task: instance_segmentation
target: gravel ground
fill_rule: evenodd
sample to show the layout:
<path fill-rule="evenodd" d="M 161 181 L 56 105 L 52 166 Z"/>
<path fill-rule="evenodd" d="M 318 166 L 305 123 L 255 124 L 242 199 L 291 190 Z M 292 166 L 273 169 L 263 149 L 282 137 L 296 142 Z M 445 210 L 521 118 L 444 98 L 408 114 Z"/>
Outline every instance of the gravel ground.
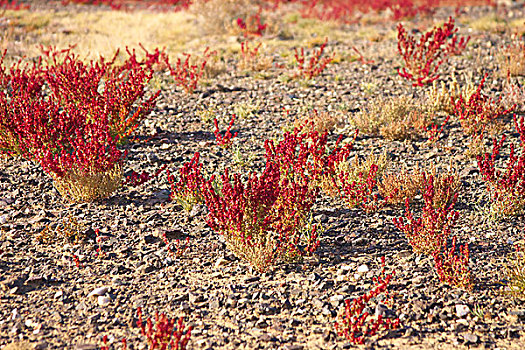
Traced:
<path fill-rule="evenodd" d="M 259 274 L 228 251 L 223 239 L 206 225 L 206 207 L 196 206 L 189 213 L 169 200 L 169 187 L 164 173 L 140 188 L 123 187 L 106 201 L 87 204 L 66 204 L 38 165 L 20 158 L 5 159 L 0 165 L 0 346 L 22 340 L 36 349 L 97 349 L 104 334 L 115 344 L 126 337 L 129 349 L 146 348 L 135 321 L 138 306 L 149 317 L 157 311 L 183 319 L 193 327 L 190 349 L 346 349 L 354 346 L 335 334 L 334 324 L 347 299 L 357 297 L 371 288 L 372 278 L 380 270 L 380 257 L 385 256 L 387 270 L 396 272 L 390 288 L 394 301 L 387 312 L 400 318 L 401 328 L 368 338 L 367 348 L 524 348 L 525 306 L 503 293 L 502 269 L 513 248 L 513 242 L 523 237 L 523 216 L 495 223 L 487 220 L 480 208 L 486 206 L 485 188 L 474 159 L 465 156 L 467 139 L 456 120 L 450 121 L 441 140 L 430 146 L 422 139 L 394 142 L 364 134 L 356 139 L 353 155 L 387 152 L 393 167 L 435 164 L 445 166 L 452 161 L 460 176 L 462 187 L 456 207 L 461 217 L 453 234 L 470 247 L 474 287 L 471 293 L 440 284 L 429 257 L 415 255 L 401 232 L 392 224 L 392 218 L 402 216 L 404 208 L 392 205 L 370 215 L 359 209 L 348 209 L 339 201 L 323 196 L 314 206 L 314 217 L 325 229 L 318 252 L 301 263 L 276 265 L 267 273 Z M 394 72 L 401 62 L 396 55 L 396 38 L 387 38 L 377 43 L 328 41 L 328 47 L 339 53 L 349 53 L 352 46 L 365 47 L 363 54 L 375 63 L 365 65 L 347 60 L 329 65 L 322 75 L 307 84 L 282 78 L 290 73 L 273 67 L 262 76 L 236 70 L 234 57 L 226 61 L 226 71 L 189 96 L 163 76 L 159 77 L 163 88 L 157 107 L 138 130 L 136 141 L 127 144 L 127 170 L 153 172 L 165 165 L 174 172 L 198 151 L 208 174 L 227 168 L 245 172 L 263 168 L 263 139 L 279 139 L 283 129 L 291 127 L 297 112 L 306 106 L 322 110 L 342 110 L 351 115 L 377 96 L 422 96 L 421 89 L 413 88 Z M 473 31 L 460 24 L 461 33 L 473 36 L 464 54 L 452 58 L 441 68 L 444 80 L 470 72 L 478 80 L 484 72 L 497 72 L 496 50 L 509 42 L 508 34 Z M 223 126 L 236 105 L 253 106 L 253 113 L 236 121 L 233 131 L 239 132 L 232 149 L 224 149 L 215 144 L 212 124 L 201 120 L 199 110 L 216 108 Z M 45 244 L 35 239 L 48 224 L 52 227 L 73 217 L 83 238 L 76 243 L 59 236 Z M 165 234 L 169 241 L 189 239 L 189 248 L 180 258 L 171 258 L 161 235 Z M 485 90 L 496 96 L 502 93 L 503 78 L 490 78 Z M 370 24 L 370 30 L 386 33 L 395 29 L 395 23 Z M 490 14 L 493 8 L 475 8 L 465 15 L 474 19 Z M 524 18 L 522 7 L 511 9 L 514 18 Z M 444 21 L 449 13 L 440 9 L 435 16 Z M 346 137 L 353 136 L 349 127 L 338 130 Z M 102 244 L 96 244 L 95 228 L 100 230 Z M 282 112 L 283 106 L 294 112 L 288 116 Z M 333 143 L 340 133 L 329 135 Z M 346 30 L 358 30 L 352 24 Z"/>

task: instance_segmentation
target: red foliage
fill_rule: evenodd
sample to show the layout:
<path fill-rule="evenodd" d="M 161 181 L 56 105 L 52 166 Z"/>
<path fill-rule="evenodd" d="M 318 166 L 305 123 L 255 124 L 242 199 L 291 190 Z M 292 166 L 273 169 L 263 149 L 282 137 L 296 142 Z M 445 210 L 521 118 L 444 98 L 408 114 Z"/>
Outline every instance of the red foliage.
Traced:
<path fill-rule="evenodd" d="M 439 251 L 450 234 L 452 228 L 459 217 L 458 212 L 454 211 L 453 207 L 457 199 L 457 194 L 451 197 L 451 188 L 454 178 L 451 176 L 444 181 L 441 185 L 447 186 L 448 193 L 446 197 L 452 199 L 450 204 L 444 202 L 442 206 L 436 208 L 434 202 L 435 191 L 434 188 L 434 177 L 431 175 L 427 177 L 426 173 L 423 173 L 425 184 L 426 182 L 425 191 L 423 194 L 424 204 L 423 211 L 420 217 L 416 219 L 410 209 L 409 199 L 406 197 L 406 211 L 405 213 L 406 221 L 402 218 L 394 218 L 393 221 L 397 228 L 405 233 L 410 244 L 416 253 L 427 253 L 431 254 L 436 251 Z"/>
<path fill-rule="evenodd" d="M 398 68 L 398 74 L 405 79 L 413 81 L 413 86 L 423 86 L 430 83 L 439 78 L 437 71 L 440 65 L 447 60 L 447 55 L 456 54 L 464 49 L 470 37 L 457 39 L 457 34 L 458 29 L 454 27 L 454 19 L 450 18 L 442 27 L 435 27 L 425 33 L 419 38 L 419 42 L 412 36 L 408 34 L 402 24 L 398 24 L 398 52 L 402 56 L 405 66 L 400 71 Z"/>
<path fill-rule="evenodd" d="M 459 254 L 456 253 L 456 237 L 453 237 L 452 241 L 452 245 L 450 249 L 447 249 L 445 241 L 441 249 L 433 253 L 435 264 L 435 268 L 440 281 L 455 287 L 460 287 L 468 290 L 472 290 L 472 280 L 469 265 L 469 249 L 467 244 L 459 247 Z"/>
<path fill-rule="evenodd" d="M 304 48 L 301 48 L 299 52 L 296 48 L 295 51 L 295 59 L 297 63 L 299 72 L 299 76 L 305 79 L 311 79 L 316 76 L 320 75 L 326 67 L 334 58 L 334 53 L 330 56 L 326 57 L 322 57 L 326 46 L 329 39 L 326 39 L 324 43 L 320 46 L 318 50 L 314 50 L 314 51 L 309 59 L 305 56 Z"/>
<path fill-rule="evenodd" d="M 175 319 L 170 319 L 163 313 L 159 315 L 157 311 L 155 315 L 155 326 L 149 317 L 146 322 L 143 322 L 141 308 L 138 308 L 137 313 L 137 325 L 141 330 L 142 335 L 146 336 L 149 346 L 149 350 L 165 350 L 169 349 L 174 350 L 185 350 L 191 336 L 192 326 L 188 327 L 186 333 L 184 333 L 183 317 L 180 318 L 175 327 Z"/>
<path fill-rule="evenodd" d="M 203 76 L 207 61 L 210 57 L 216 54 L 216 51 L 209 51 L 209 48 L 205 48 L 201 62 L 192 64 L 190 62 L 191 54 L 183 54 L 186 58 L 183 62 L 179 57 L 175 66 L 171 65 L 167 56 L 163 57 L 170 71 L 171 75 L 175 80 L 176 83 L 180 86 L 188 93 L 193 93 L 196 88 L 199 81 Z"/>
<path fill-rule="evenodd" d="M 214 120 L 215 130 L 214 132 L 216 139 L 217 144 L 225 148 L 229 148 L 232 144 L 233 143 L 232 138 L 237 137 L 238 133 L 239 132 L 235 132 L 234 134 L 231 133 L 231 129 L 234 123 L 235 119 L 235 114 L 233 114 L 230 121 L 226 131 L 223 136 L 222 134 L 221 134 L 218 126 L 218 122 L 216 118 Z"/>
<path fill-rule="evenodd" d="M 392 274 L 385 274 L 385 258 L 382 256 L 382 270 L 380 275 L 374 279 L 375 285 L 373 289 L 358 298 L 350 300 L 350 299 L 345 300 L 345 310 L 341 318 L 341 322 L 336 322 L 335 327 L 339 336 L 343 336 L 355 344 L 363 344 L 367 337 L 375 335 L 380 328 L 385 329 L 395 329 L 399 327 L 399 319 L 391 320 L 380 315 L 374 316 L 369 314 L 365 309 L 369 306 L 369 302 L 383 293 L 388 300 L 388 293 L 387 288 L 392 278 Z"/>
<path fill-rule="evenodd" d="M 261 15 L 262 9 L 258 9 L 260 10 L 254 15 L 249 16 L 246 20 L 239 18 L 237 20 L 237 25 L 241 31 L 244 37 L 262 36 L 268 25 L 264 23 L 262 23 L 261 19 Z"/>

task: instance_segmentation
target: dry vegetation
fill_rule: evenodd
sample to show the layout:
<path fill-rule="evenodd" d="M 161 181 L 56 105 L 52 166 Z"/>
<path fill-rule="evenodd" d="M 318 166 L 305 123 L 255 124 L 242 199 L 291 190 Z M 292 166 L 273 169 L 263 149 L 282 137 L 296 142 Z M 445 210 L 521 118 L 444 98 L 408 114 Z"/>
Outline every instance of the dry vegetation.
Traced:
<path fill-rule="evenodd" d="M 525 174 L 525 4 L 521 1 L 505 6 L 438 7 L 430 11 L 423 2 L 393 4 L 374 1 L 381 11 L 372 11 L 353 1 L 310 2 L 250 0 L 196 0 L 188 7 L 132 6 L 133 1 L 89 4 L 29 1 L 31 9 L 0 9 L 0 50 L 7 52 L 0 62 L 0 296 L 0 345 L 7 349 L 142 349 L 275 349 L 340 349 L 364 343 L 373 348 L 522 348 L 525 344 L 525 246 L 524 242 Z"/>

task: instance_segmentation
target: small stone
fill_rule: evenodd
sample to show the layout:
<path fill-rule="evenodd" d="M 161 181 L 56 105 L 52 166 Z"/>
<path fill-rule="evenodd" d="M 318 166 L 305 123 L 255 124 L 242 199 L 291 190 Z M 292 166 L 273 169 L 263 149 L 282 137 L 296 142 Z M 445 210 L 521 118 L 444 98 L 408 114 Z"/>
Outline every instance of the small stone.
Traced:
<path fill-rule="evenodd" d="M 88 294 L 88 297 L 98 296 L 102 296 L 106 294 L 108 292 L 109 288 L 105 286 L 103 287 L 96 288 Z"/>
<path fill-rule="evenodd" d="M 455 304 L 456 313 L 457 317 L 462 318 L 469 314 L 470 313 L 470 309 L 467 305 L 461 304 L 457 304 L 456 306 Z"/>
<path fill-rule="evenodd" d="M 466 343 L 476 344 L 478 341 L 478 336 L 472 333 L 466 333 L 462 335 Z"/>
<path fill-rule="evenodd" d="M 228 264 L 228 260 L 224 259 L 223 257 L 219 257 L 219 258 L 216 262 L 214 266 L 216 267 L 214 268 L 220 268 L 218 267 L 224 266 Z"/>
<path fill-rule="evenodd" d="M 63 295 L 63 291 L 61 290 L 59 290 L 55 293 L 54 298 L 57 299 L 58 299 L 62 297 Z"/>
<path fill-rule="evenodd" d="M 377 304 L 375 310 L 375 316 L 380 316 L 385 317 L 387 314 L 389 310 L 389 309 L 386 305 L 382 304 Z"/>
<path fill-rule="evenodd" d="M 364 264 L 360 266 L 359 266 L 357 270 L 358 273 L 365 273 L 369 271 L 369 267 L 365 264 Z"/>
<path fill-rule="evenodd" d="M 343 300 L 344 298 L 344 296 L 342 295 L 335 295 L 329 298 L 330 302 L 334 303 L 335 302 L 339 302 Z"/>
<path fill-rule="evenodd" d="M 6 223 L 8 218 L 7 215 L 1 215 L 0 218 L 0 224 L 2 224 L 2 225 Z"/>
<path fill-rule="evenodd" d="M 100 307 L 101 306 L 106 306 L 110 304 L 111 303 L 111 299 L 105 296 L 98 296 L 97 300 Z"/>

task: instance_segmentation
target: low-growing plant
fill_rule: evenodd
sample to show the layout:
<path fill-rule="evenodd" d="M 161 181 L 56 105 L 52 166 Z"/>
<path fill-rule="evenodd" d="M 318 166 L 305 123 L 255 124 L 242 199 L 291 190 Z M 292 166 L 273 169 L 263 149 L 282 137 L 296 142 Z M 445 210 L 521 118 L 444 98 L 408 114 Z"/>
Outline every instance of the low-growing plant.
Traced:
<path fill-rule="evenodd" d="M 94 122 L 102 118 L 101 122 L 107 124 L 113 137 L 117 137 L 122 143 L 137 128 L 139 124 L 151 111 L 155 106 L 160 90 L 145 100 L 146 87 L 153 75 L 153 67 L 159 64 L 161 59 L 165 54 L 157 49 L 153 54 L 144 49 L 145 55 L 144 60 L 138 60 L 135 51 L 126 50 L 128 55 L 127 59 L 120 65 L 116 65 L 117 51 L 112 59 L 107 61 L 102 57 L 96 62 L 84 63 L 70 49 L 58 51 L 54 48 L 49 48 L 42 48 L 43 56 L 48 62 L 47 67 L 42 68 L 45 82 L 51 91 L 53 99 L 62 107 L 68 109 L 74 108 L 79 110 L 85 119 Z"/>
<path fill-rule="evenodd" d="M 351 116 L 350 123 L 363 133 L 374 135 L 380 135 L 390 140 L 398 140 L 410 138 L 426 133 L 426 128 L 434 121 L 434 116 L 418 106 L 417 102 L 413 99 L 405 96 L 401 96 L 385 100 L 381 99 L 373 101 L 369 104 L 367 109 Z"/>
<path fill-rule="evenodd" d="M 295 49 L 295 55 L 294 55 L 297 66 L 297 70 L 296 77 L 299 77 L 303 79 L 309 80 L 321 74 L 328 64 L 331 63 L 334 57 L 334 52 L 329 56 L 323 56 L 324 51 L 328 42 L 327 38 L 324 43 L 317 49 L 313 52 L 309 58 L 305 55 L 305 51 L 303 47 L 299 50 Z"/>
<path fill-rule="evenodd" d="M 438 70 L 441 64 L 446 61 L 448 55 L 457 54 L 464 50 L 470 38 L 458 38 L 457 34 L 458 28 L 455 28 L 454 18 L 449 17 L 448 21 L 444 23 L 442 27 L 435 27 L 421 35 L 418 42 L 412 35 L 408 34 L 402 23 L 398 24 L 398 51 L 404 62 L 404 67 L 397 73 L 402 77 L 413 82 L 412 86 L 423 86 L 431 83 L 439 78 Z"/>
<path fill-rule="evenodd" d="M 436 272 L 440 281 L 451 286 L 461 288 L 469 291 L 473 289 L 472 278 L 469 263 L 469 249 L 467 244 L 458 247 L 460 248 L 456 252 L 456 237 L 453 237 L 450 249 L 446 247 L 446 240 L 440 250 L 433 252 Z"/>
<path fill-rule="evenodd" d="M 433 112 L 444 112 L 448 114 L 453 114 L 455 109 L 456 104 L 461 96 L 465 101 L 467 99 L 476 92 L 477 88 L 470 78 L 466 78 L 466 85 L 460 86 L 455 75 L 453 75 L 452 80 L 448 85 L 444 82 L 441 82 L 441 87 L 438 86 L 437 81 L 434 81 L 431 88 L 427 91 L 426 98 L 427 102 L 426 104 L 429 110 Z"/>
<path fill-rule="evenodd" d="M 46 225 L 43 230 L 38 233 L 34 238 L 40 243 L 49 244 L 55 242 L 60 239 L 64 239 L 69 242 L 78 243 L 86 238 L 86 228 L 84 224 L 79 223 L 78 219 L 72 216 L 68 216 L 67 218 L 62 220 L 54 227 L 50 225 Z"/>
<path fill-rule="evenodd" d="M 184 53 L 185 59 L 178 58 L 175 65 L 171 65 L 167 56 L 164 59 L 170 71 L 171 76 L 173 77 L 177 85 L 181 86 L 186 93 L 193 93 L 197 86 L 199 81 L 205 72 L 206 65 L 211 56 L 215 55 L 216 51 L 210 51 L 209 48 L 206 48 L 199 62 L 193 63 L 191 61 L 191 54 Z"/>
<path fill-rule="evenodd" d="M 416 195 L 425 193 L 427 185 L 427 180 L 430 175 L 434 178 L 433 185 L 434 193 L 432 201 L 433 208 L 442 208 L 451 204 L 455 195 L 459 193 L 461 186 L 458 173 L 450 169 L 445 172 L 438 172 L 436 167 L 432 166 L 427 170 L 417 166 L 410 170 L 404 165 L 400 171 L 385 174 L 378 185 L 379 193 L 390 204 L 403 204 L 407 198 L 412 202 Z"/>
<path fill-rule="evenodd" d="M 250 47 L 250 41 L 241 42 L 241 56 L 239 61 L 236 67 L 240 70 L 259 71 L 266 70 L 272 67 L 273 61 L 272 57 L 266 56 L 262 54 L 260 50 L 263 43 L 259 43 L 256 47 Z"/>
<path fill-rule="evenodd" d="M 395 329 L 399 327 L 399 318 L 393 319 L 386 318 L 382 315 L 371 315 L 368 310 L 373 302 L 380 303 L 379 298 L 383 297 L 382 303 L 388 302 L 390 298 L 388 291 L 388 287 L 393 275 L 385 273 L 385 260 L 382 256 L 382 270 L 379 276 L 375 277 L 373 281 L 374 285 L 371 290 L 355 299 L 345 299 L 345 311 L 340 315 L 340 320 L 335 323 L 335 328 L 339 336 L 344 336 L 346 339 L 355 344 L 363 344 L 367 338 L 375 335 L 378 331 L 383 330 Z"/>
<path fill-rule="evenodd" d="M 486 73 L 475 92 L 467 98 L 460 96 L 455 104 L 454 115 L 457 116 L 465 133 L 480 137 L 484 134 L 487 127 L 495 128 L 497 126 L 493 123 L 500 117 L 511 112 L 515 107 L 515 106 L 505 109 L 500 99 L 496 101 L 483 94 L 482 91 L 487 75 Z"/>
<path fill-rule="evenodd" d="M 380 205 L 376 194 L 375 194 L 377 182 L 381 177 L 388 166 L 386 152 L 380 155 L 375 155 L 372 153 L 364 159 L 358 157 L 342 159 L 334 164 L 334 172 L 325 174 L 320 179 L 318 185 L 325 193 L 333 197 L 339 197 L 346 203 L 347 207 L 352 208 L 359 206 L 368 211 L 372 211 L 378 209 Z"/>
<path fill-rule="evenodd" d="M 142 312 L 141 308 L 138 308 L 137 313 L 137 327 L 140 328 L 142 335 L 146 337 L 149 346 L 149 350 L 185 350 L 191 337 L 192 326 L 185 327 L 183 323 L 183 319 L 181 316 L 176 324 L 176 319 L 170 319 L 167 315 L 163 313 L 159 315 L 157 311 L 155 314 L 155 325 L 149 317 L 145 323 L 142 317 Z"/>
<path fill-rule="evenodd" d="M 240 174 L 230 175 L 227 168 L 221 178 L 221 190 L 215 188 L 213 178 L 206 182 L 204 194 L 208 213 L 208 224 L 215 231 L 223 235 L 227 245 L 239 258 L 248 262 L 258 271 L 263 272 L 275 263 L 298 259 L 315 251 L 319 244 L 319 228 L 309 220 L 312 207 L 317 197 L 318 191 L 316 180 L 326 171 L 331 171 L 336 160 L 348 151 L 349 147 L 340 148 L 336 145 L 329 153 L 327 145 L 327 133 L 320 135 L 316 132 L 304 132 L 300 129 L 295 129 L 293 133 L 284 133 L 284 139 L 275 144 L 270 140 L 265 141 L 266 156 L 266 165 L 262 174 L 250 173 L 245 180 Z"/>
<path fill-rule="evenodd" d="M 453 196 L 450 204 L 435 208 L 434 203 L 435 192 L 434 185 L 434 176 L 425 176 L 424 182 L 425 184 L 425 192 L 423 193 L 424 205 L 420 218 L 415 218 L 410 208 L 410 201 L 407 197 L 405 200 L 406 209 L 405 214 L 406 222 L 402 217 L 392 219 L 397 228 L 404 232 L 410 245 L 415 253 L 432 254 L 436 251 L 439 251 L 450 234 L 452 229 L 459 217 L 458 212 L 454 211 L 453 207 L 456 201 L 457 194 Z M 447 193 L 451 191 L 449 186 Z"/>
<path fill-rule="evenodd" d="M 506 138 L 504 135 L 499 142 L 494 139 L 492 153 L 486 153 L 482 156 L 477 157 L 478 166 L 483 179 L 487 184 L 487 188 L 491 201 L 491 211 L 495 218 L 501 218 L 518 215 L 522 212 L 525 206 L 525 199 L 523 194 L 525 193 L 525 156 L 523 153 L 523 145 L 525 138 L 525 130 L 523 116 L 519 120 L 515 116 L 514 119 L 515 127 L 520 135 L 522 147 L 518 155 L 517 153 L 514 144 L 510 144 L 510 153 L 506 162 L 506 168 L 503 170 L 496 168 L 496 160 Z"/>
<path fill-rule="evenodd" d="M 179 171 L 179 180 L 177 183 L 174 176 L 167 170 L 167 179 L 171 188 L 170 199 L 174 200 L 182 206 L 186 211 L 190 211 L 195 204 L 204 203 L 204 195 L 202 192 L 206 181 L 202 173 L 202 165 L 199 160 L 200 155 L 197 151 L 191 160 L 183 164 Z"/>
<path fill-rule="evenodd" d="M 525 75 L 525 42 L 516 38 L 511 44 L 505 47 L 500 51 L 500 55 L 498 56 L 498 60 L 500 68 L 500 74 L 502 77 L 513 76 Z"/>
<path fill-rule="evenodd" d="M 319 133 L 324 133 L 325 131 L 332 132 L 338 127 L 342 125 L 343 117 L 341 113 L 324 111 L 319 112 L 318 110 L 314 109 L 305 113 L 301 113 L 295 120 L 293 124 L 294 128 L 299 127 L 306 125 L 306 127 L 311 127 L 311 130 L 317 131 Z"/>
<path fill-rule="evenodd" d="M 234 143 L 232 139 L 238 135 L 238 131 L 232 134 L 231 132 L 231 128 L 232 128 L 235 121 L 236 114 L 233 114 L 228 125 L 227 129 L 223 136 L 221 133 L 218 126 L 218 122 L 216 118 L 214 120 L 215 130 L 214 132 L 217 144 L 222 147 L 227 148 L 232 147 L 230 146 Z"/>
<path fill-rule="evenodd" d="M 509 260 L 505 266 L 504 275 L 506 281 L 505 286 L 504 293 L 511 295 L 516 298 L 523 298 L 525 295 L 525 251 L 524 253 L 525 242 L 524 240 L 520 240 L 515 243 L 515 252 L 511 255 Z"/>
<path fill-rule="evenodd" d="M 244 19 L 239 17 L 236 21 L 237 26 L 245 38 L 246 37 L 255 37 L 253 36 L 259 37 L 263 35 L 269 24 L 263 22 L 261 18 L 261 8 L 255 15 L 248 16 Z"/>

